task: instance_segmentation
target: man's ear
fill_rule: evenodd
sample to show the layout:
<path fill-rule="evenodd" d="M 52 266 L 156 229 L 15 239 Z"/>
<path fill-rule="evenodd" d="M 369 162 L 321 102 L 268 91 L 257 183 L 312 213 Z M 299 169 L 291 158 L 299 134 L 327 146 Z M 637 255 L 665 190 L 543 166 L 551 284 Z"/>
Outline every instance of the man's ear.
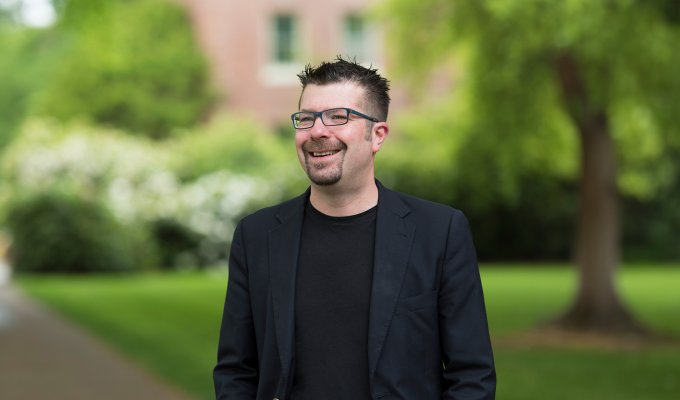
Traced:
<path fill-rule="evenodd" d="M 376 154 L 380 149 L 383 143 L 389 134 L 389 125 L 385 122 L 378 122 L 373 125 L 372 130 L 372 146 L 373 154 Z"/>

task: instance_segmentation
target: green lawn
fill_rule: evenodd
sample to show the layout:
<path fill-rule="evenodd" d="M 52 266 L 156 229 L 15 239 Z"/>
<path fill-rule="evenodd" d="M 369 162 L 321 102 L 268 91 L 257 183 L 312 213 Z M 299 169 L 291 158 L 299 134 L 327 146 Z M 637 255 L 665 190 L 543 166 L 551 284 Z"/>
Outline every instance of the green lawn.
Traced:
<path fill-rule="evenodd" d="M 145 275 L 126 277 L 22 277 L 19 282 L 25 290 L 55 309 L 86 327 L 130 356 L 200 398 L 213 399 L 211 376 L 227 275 L 221 274 L 187 274 Z M 521 348 L 496 345 L 495 352 L 499 379 L 498 400 L 564 399 L 593 400 L 618 399 L 676 399 L 680 389 L 680 347 L 652 347 L 642 350 L 569 349 Z M 501 266 L 487 265 L 482 270 L 490 326 L 494 340 L 529 328 L 548 319 L 567 306 L 575 288 L 575 274 L 571 269 L 557 266 L 542 268 L 538 266 Z M 640 318 L 660 331 L 680 336 L 680 266 L 652 266 L 638 265 L 623 268 L 620 277 L 620 288 L 625 299 Z"/>
<path fill-rule="evenodd" d="M 498 400 L 550 399 L 555 400 L 624 400 L 643 399 L 664 400 L 677 399 L 680 392 L 680 346 L 670 347 L 653 347 L 643 350 L 570 349 L 520 348 L 509 348 L 498 346 L 494 348 L 499 380 Z M 490 327 L 494 339 L 521 331 L 551 318 L 568 306 L 576 286 L 576 273 L 569 268 L 489 267 L 482 270 Z M 623 268 L 618 281 L 622 296 L 640 319 L 661 332 L 680 337 L 680 266 L 661 267 L 637 265 Z"/>
<path fill-rule="evenodd" d="M 189 274 L 144 275 L 125 277 L 76 277 L 20 278 L 20 284 L 25 290 L 45 303 L 93 332 L 158 374 L 200 398 L 207 399 L 214 398 L 212 387 L 212 370 L 216 357 L 216 346 L 226 286 L 226 273 L 209 275 Z"/>

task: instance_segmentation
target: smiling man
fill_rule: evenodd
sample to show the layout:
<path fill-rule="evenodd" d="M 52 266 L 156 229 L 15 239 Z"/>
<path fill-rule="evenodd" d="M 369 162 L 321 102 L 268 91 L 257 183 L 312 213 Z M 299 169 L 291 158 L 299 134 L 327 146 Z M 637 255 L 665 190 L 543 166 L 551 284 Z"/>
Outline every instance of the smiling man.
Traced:
<path fill-rule="evenodd" d="M 292 115 L 298 159 L 310 181 L 310 188 L 297 198 L 257 212 L 243 219 L 236 228 L 230 254 L 229 277 L 214 378 L 217 399 L 347 400 L 382 399 L 434 400 L 439 399 L 494 399 L 496 379 L 476 256 L 466 219 L 459 210 L 388 190 L 374 179 L 374 160 L 389 133 L 387 118 L 389 103 L 388 82 L 374 70 L 341 59 L 306 68 L 299 76 L 303 87 L 298 111 Z"/>

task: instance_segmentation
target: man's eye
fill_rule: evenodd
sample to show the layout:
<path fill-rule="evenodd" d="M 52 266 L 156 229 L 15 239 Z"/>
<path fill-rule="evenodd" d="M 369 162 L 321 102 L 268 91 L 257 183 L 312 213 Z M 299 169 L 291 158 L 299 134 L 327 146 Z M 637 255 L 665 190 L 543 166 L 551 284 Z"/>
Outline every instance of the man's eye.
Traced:
<path fill-rule="evenodd" d="M 310 122 L 314 119 L 313 118 L 312 116 L 300 116 L 298 119 L 299 122 L 306 123 Z"/>
<path fill-rule="evenodd" d="M 346 117 L 345 113 L 339 112 L 335 112 L 331 114 L 330 115 L 330 119 L 334 121 L 342 121 L 346 119 Z"/>

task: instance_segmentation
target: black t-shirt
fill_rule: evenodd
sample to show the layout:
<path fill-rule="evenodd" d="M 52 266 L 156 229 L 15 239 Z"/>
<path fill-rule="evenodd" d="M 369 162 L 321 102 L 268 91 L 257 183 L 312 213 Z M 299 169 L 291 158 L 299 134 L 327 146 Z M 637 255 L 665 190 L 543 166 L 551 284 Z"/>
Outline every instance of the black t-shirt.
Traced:
<path fill-rule="evenodd" d="M 323 400 L 370 399 L 367 342 L 370 298 L 373 266 L 377 206 L 360 214 L 344 217 L 332 217 L 315 210 L 308 201 L 303 226 L 296 280 L 295 303 L 295 372 L 292 393 L 292 400 Z"/>

